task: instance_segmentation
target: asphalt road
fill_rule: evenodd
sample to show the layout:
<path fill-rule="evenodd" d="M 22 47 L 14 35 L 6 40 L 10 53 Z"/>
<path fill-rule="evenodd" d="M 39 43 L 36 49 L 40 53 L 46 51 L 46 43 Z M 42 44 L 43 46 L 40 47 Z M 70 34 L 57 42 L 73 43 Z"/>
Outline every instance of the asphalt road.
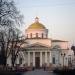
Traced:
<path fill-rule="evenodd" d="M 48 71 L 44 71 L 43 69 L 35 69 L 37 70 L 25 72 L 23 75 L 57 75 L 53 73 Z"/>

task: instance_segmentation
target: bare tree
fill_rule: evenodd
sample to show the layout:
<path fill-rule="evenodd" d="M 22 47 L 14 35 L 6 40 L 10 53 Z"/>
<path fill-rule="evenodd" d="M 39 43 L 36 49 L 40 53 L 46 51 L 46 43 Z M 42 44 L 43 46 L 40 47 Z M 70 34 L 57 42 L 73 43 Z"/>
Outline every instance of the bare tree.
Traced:
<path fill-rule="evenodd" d="M 5 43 L 4 38 L 2 33 L 0 33 L 0 48 L 1 46 L 0 50 L 1 48 L 0 53 L 0 64 L 5 64 L 3 65 L 7 64 L 4 62 L 6 62 L 5 51 Z"/>
<path fill-rule="evenodd" d="M 23 40 L 21 36 L 20 37 L 16 30 L 18 28 L 16 27 L 22 25 L 23 21 L 23 17 L 19 12 L 16 7 L 13 1 L 7 0 L 0 0 L 0 59 L 1 57 L 0 61 L 1 60 L 3 65 L 6 65 L 7 59 L 10 54 L 12 54 L 12 64 L 14 67 L 14 63 L 16 59 L 17 54 L 19 50 L 19 49 L 23 43 L 22 40 Z M 18 44 L 18 43 L 20 43 L 19 47 Z"/>
<path fill-rule="evenodd" d="M 0 0 L 0 25 L 4 26 L 2 25 L 7 26 L 9 27 L 10 25 L 11 27 L 11 23 L 12 21 L 14 26 L 16 24 L 20 25 L 22 21 L 22 14 L 21 16 L 18 10 L 17 12 L 17 7 L 16 9 L 15 5 L 13 1 L 4 0 Z"/>
<path fill-rule="evenodd" d="M 18 55 L 19 50 L 20 52 L 21 46 L 25 43 L 23 37 L 24 36 L 19 36 L 18 32 L 16 35 L 14 34 L 14 30 L 13 32 L 13 36 L 14 36 L 16 36 L 11 39 L 10 38 L 8 44 L 7 42 L 7 47 L 6 52 L 7 50 L 6 55 L 7 53 L 6 57 L 8 58 L 10 55 L 11 53 L 12 57 L 12 65 L 14 68 L 15 61 Z"/>
<path fill-rule="evenodd" d="M 15 62 L 18 55 L 18 53 L 21 49 L 21 47 L 25 42 L 23 36 L 19 36 L 19 33 L 15 34 L 15 31 L 11 30 L 9 30 L 9 34 L 7 40 L 7 42 L 4 38 L 4 33 L 0 33 L 1 37 L 0 42 L 1 51 L 0 52 L 0 58 L 1 62 L 0 63 L 6 66 L 7 60 L 10 55 L 13 57 L 11 57 L 12 63 L 12 67 L 14 67 Z"/>

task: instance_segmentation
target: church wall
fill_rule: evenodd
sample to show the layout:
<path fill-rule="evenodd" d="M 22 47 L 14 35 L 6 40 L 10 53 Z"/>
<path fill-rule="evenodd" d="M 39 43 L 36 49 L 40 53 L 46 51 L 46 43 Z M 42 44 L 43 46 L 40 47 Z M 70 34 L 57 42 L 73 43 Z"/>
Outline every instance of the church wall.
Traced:
<path fill-rule="evenodd" d="M 52 50 L 52 62 L 54 65 L 53 58 L 55 58 L 55 64 L 60 64 L 60 52 L 55 50 Z"/>
<path fill-rule="evenodd" d="M 64 66 L 62 65 L 67 66 L 68 66 L 68 55 L 67 57 L 68 50 L 64 49 L 57 51 L 57 49 L 55 49 L 51 51 L 51 56 L 52 54 L 51 58 L 52 56 L 52 64 L 53 62 L 53 56 L 55 59 L 55 65 L 57 65 Z M 65 52 L 65 56 L 60 54 L 64 54 Z M 63 59 L 64 57 L 64 61 Z M 64 62 L 64 63 L 63 64 L 63 62 Z"/>
<path fill-rule="evenodd" d="M 68 49 L 68 42 L 61 42 L 61 44 L 60 44 L 62 49 Z"/>
<path fill-rule="evenodd" d="M 67 56 L 64 57 L 64 61 L 63 58 L 63 56 L 60 56 L 60 65 L 63 66 L 68 66 L 68 61 Z M 63 62 L 64 62 L 64 63 L 63 64 Z"/>
<path fill-rule="evenodd" d="M 63 66 L 68 66 L 68 58 L 67 53 L 68 55 L 68 50 L 66 50 L 62 49 L 60 56 L 60 60 L 61 66 L 65 65 Z M 64 61 L 64 65 L 63 63 Z M 64 56 L 64 54 L 65 54 L 65 55 Z"/>
<path fill-rule="evenodd" d="M 60 46 L 61 49 L 68 49 L 68 42 L 52 42 L 52 46 L 56 46 L 56 45 Z"/>

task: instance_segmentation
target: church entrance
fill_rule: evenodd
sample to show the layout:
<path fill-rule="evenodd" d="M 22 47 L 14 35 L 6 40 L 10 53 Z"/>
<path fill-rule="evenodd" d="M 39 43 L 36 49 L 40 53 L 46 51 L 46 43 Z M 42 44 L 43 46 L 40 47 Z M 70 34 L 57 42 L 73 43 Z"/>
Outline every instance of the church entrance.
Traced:
<path fill-rule="evenodd" d="M 35 57 L 35 66 L 36 68 L 40 68 L 40 57 Z"/>

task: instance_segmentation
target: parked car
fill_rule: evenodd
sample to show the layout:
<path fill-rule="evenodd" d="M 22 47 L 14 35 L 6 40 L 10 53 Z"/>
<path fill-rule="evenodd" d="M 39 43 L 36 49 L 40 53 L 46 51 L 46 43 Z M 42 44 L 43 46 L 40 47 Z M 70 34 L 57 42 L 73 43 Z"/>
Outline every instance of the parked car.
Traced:
<path fill-rule="evenodd" d="M 27 68 L 23 67 L 17 67 L 16 66 L 15 71 L 24 72 L 28 71 L 27 70 Z"/>

